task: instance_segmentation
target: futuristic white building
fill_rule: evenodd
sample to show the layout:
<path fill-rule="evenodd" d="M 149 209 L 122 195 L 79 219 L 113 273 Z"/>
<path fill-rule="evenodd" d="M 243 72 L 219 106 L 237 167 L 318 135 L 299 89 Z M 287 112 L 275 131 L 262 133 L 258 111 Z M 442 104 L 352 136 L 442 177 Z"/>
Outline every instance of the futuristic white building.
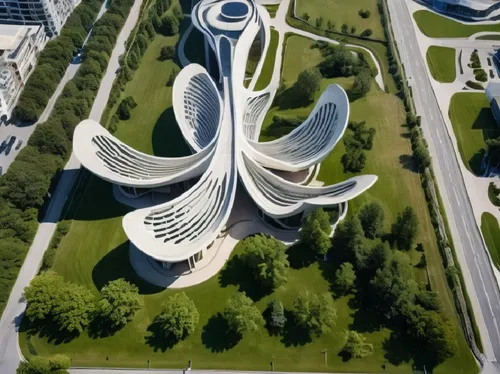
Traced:
<path fill-rule="evenodd" d="M 239 180 L 264 215 L 277 219 L 297 215 L 319 206 L 330 207 L 345 203 L 373 185 L 378 178 L 373 175 L 359 176 L 331 186 L 317 187 L 288 181 L 277 175 L 276 171 L 296 172 L 302 170 L 311 170 L 327 156 L 344 134 L 349 116 L 349 103 L 345 91 L 338 85 L 330 85 L 321 96 L 314 109 L 304 123 L 282 138 L 264 143 L 258 141 L 262 122 L 276 92 L 273 85 L 262 91 L 251 91 L 244 86 L 246 64 L 250 48 L 256 36 L 260 35 L 264 57 L 270 38 L 269 16 L 252 0 L 202 0 L 192 10 L 192 20 L 195 27 L 201 31 L 217 58 L 218 82 L 214 81 L 205 68 L 196 64 L 187 65 L 178 75 L 173 87 L 173 105 L 176 119 L 184 137 L 192 152 L 191 156 L 176 158 L 155 157 L 136 151 L 114 137 L 95 121 L 87 120 L 80 123 L 74 132 L 74 153 L 84 166 L 94 174 L 117 185 L 135 188 L 155 188 L 195 179 L 194 185 L 178 197 L 163 204 L 136 210 L 126 215 L 123 220 L 123 227 L 132 244 L 150 257 L 167 264 L 187 261 L 191 269 L 225 226 L 232 208 Z"/>

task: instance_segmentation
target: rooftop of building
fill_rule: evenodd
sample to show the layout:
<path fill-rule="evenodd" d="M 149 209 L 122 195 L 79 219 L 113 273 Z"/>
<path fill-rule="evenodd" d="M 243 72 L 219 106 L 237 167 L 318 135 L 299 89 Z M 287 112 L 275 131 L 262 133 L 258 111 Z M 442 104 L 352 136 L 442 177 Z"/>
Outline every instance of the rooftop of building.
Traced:
<path fill-rule="evenodd" d="M 484 10 L 489 8 L 499 2 L 500 0 L 437 0 L 446 3 L 447 3 L 451 5 L 459 5 L 473 9 L 478 10 Z"/>
<path fill-rule="evenodd" d="M 0 24 L 0 50 L 12 50 L 16 49 L 25 37 L 37 31 L 41 26 L 37 25 L 18 25 Z"/>

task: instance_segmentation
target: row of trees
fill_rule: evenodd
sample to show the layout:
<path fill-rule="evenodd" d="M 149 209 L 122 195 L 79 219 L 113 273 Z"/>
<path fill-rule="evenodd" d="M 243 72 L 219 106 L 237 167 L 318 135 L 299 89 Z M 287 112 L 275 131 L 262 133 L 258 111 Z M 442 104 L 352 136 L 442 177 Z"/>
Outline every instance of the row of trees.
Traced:
<path fill-rule="evenodd" d="M 37 65 L 34 71 L 28 80 L 21 94 L 14 112 L 15 116 L 20 120 L 33 122 L 37 120 L 42 113 L 50 98 L 52 96 L 76 50 L 81 47 L 86 36 L 92 27 L 95 18 L 101 6 L 102 2 L 98 0 L 85 0 L 72 12 L 61 31 L 60 36 L 55 39 L 48 42 L 39 57 Z"/>
<path fill-rule="evenodd" d="M 68 373 L 67 369 L 71 366 L 71 360 L 65 355 L 58 354 L 50 357 L 34 356 L 28 361 L 22 361 L 17 369 L 16 373 L 19 374 L 66 374 Z"/>
<path fill-rule="evenodd" d="M 357 29 L 355 25 L 350 27 L 345 23 L 341 25 L 341 33 L 349 35 L 356 35 Z M 369 38 L 373 33 L 373 29 L 364 29 L 359 35 L 360 37 L 365 38 Z M 317 29 L 322 29 L 324 24 L 324 18 L 321 16 L 315 19 L 315 25 Z M 330 20 L 327 21 L 326 30 L 328 32 L 335 32 L 337 26 Z M 367 18 L 371 15 L 369 10 L 364 11 L 360 10 L 360 15 L 363 14 L 362 18 Z M 311 16 L 306 12 L 302 14 L 302 19 L 308 22 Z"/>
<path fill-rule="evenodd" d="M 37 126 L 27 145 L 20 153 L 0 181 L 0 236 L 0 259 L 3 265 L 0 271 L 0 304 L 3 308 L 37 228 L 37 217 L 43 214 L 43 207 L 47 200 L 51 187 L 56 180 L 70 152 L 74 126 L 88 116 L 117 36 L 133 3 L 133 0 L 113 0 L 110 4 L 108 10 L 96 24 L 89 40 L 82 64 L 73 79 L 67 83 L 56 103 L 53 112 L 47 121 Z M 23 105 L 25 109 L 35 113 L 39 104 L 35 95 Z M 88 25 L 88 11 L 75 11 L 75 17 L 80 17 L 80 22 Z M 56 66 L 63 71 L 64 67 L 53 60 L 50 64 Z M 92 3 L 92 9 L 99 9 L 99 3 Z M 61 47 L 59 52 L 53 54 L 65 54 Z M 66 37 L 62 35 L 55 40 L 60 38 L 64 41 Z M 74 17 L 70 24 L 77 22 Z M 84 2 L 79 7 L 88 3 Z"/>

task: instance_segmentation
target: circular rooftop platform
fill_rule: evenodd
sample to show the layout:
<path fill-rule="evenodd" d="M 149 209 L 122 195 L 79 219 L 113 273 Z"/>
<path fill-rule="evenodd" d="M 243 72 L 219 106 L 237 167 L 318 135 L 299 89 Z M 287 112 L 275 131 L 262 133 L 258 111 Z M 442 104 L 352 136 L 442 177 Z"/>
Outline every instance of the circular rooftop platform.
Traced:
<path fill-rule="evenodd" d="M 221 8 L 221 13 L 222 17 L 228 20 L 244 20 L 247 15 L 249 10 L 247 4 L 242 2 L 229 2 L 223 4 Z"/>

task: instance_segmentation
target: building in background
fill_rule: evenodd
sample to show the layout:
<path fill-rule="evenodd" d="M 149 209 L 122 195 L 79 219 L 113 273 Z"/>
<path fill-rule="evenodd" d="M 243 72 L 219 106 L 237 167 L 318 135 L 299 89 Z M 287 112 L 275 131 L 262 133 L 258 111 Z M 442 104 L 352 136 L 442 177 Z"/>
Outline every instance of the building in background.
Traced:
<path fill-rule="evenodd" d="M 497 124 L 500 124 L 500 81 L 491 81 L 487 86 L 485 90 L 492 112 Z"/>
<path fill-rule="evenodd" d="M 0 23 L 30 25 L 43 24 L 45 31 L 48 36 L 58 35 L 65 22 L 75 7 L 79 4 L 81 0 L 0 0 Z"/>
<path fill-rule="evenodd" d="M 500 18 L 500 0 L 422 0 L 426 3 L 439 12 L 466 19 L 476 21 L 491 20 Z"/>
<path fill-rule="evenodd" d="M 35 67 L 38 55 L 45 45 L 47 38 L 42 25 L 0 25 L 0 117 L 2 121 L 8 119 L 27 80 Z"/>

